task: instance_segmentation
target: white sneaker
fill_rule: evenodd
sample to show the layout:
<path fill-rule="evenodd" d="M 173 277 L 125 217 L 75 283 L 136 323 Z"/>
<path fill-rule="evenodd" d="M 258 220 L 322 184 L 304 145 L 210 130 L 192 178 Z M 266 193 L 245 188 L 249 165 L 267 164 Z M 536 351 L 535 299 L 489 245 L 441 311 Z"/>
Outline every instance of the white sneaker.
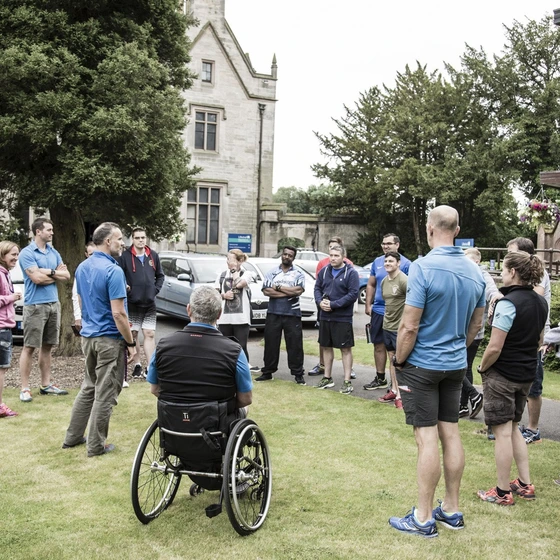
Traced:
<path fill-rule="evenodd" d="M 124 379 L 122 387 L 125 388 L 129 388 L 129 383 L 125 380 Z"/>

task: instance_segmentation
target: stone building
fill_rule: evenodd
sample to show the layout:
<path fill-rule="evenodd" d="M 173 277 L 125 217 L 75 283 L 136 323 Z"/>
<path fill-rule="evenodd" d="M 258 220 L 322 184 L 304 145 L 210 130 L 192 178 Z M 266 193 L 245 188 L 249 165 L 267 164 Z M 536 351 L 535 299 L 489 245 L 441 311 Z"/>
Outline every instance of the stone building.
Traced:
<path fill-rule="evenodd" d="M 187 223 L 187 232 L 175 243 L 166 242 L 158 244 L 160 249 L 171 249 L 218 253 L 226 253 L 228 248 L 228 234 L 250 234 L 252 239 L 251 254 L 260 253 L 257 236 L 260 204 L 272 201 L 273 154 L 277 69 L 275 57 L 271 54 L 272 65 L 269 73 L 259 73 L 253 68 L 248 54 L 244 53 L 225 17 L 225 0 L 191 0 L 184 2 L 184 9 L 193 14 L 199 22 L 187 31 L 191 40 L 191 68 L 197 75 L 192 88 L 184 92 L 189 122 L 184 134 L 184 141 L 192 156 L 192 164 L 202 168 L 196 179 L 196 189 L 191 189 L 184 198 L 181 213 Z"/>

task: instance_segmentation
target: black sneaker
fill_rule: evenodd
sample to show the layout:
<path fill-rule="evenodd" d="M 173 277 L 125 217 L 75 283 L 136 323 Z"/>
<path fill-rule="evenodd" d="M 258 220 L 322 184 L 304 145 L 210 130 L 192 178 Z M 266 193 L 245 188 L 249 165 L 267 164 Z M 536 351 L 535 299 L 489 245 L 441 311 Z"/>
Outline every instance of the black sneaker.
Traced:
<path fill-rule="evenodd" d="M 306 383 L 303 375 L 295 375 L 295 382 L 300 385 L 306 385 Z"/>
<path fill-rule="evenodd" d="M 136 364 L 133 370 L 132 375 L 133 378 L 141 378 L 143 372 L 141 364 Z"/>
<path fill-rule="evenodd" d="M 463 418 L 469 416 L 469 410 L 468 406 L 460 406 L 459 411 L 459 418 Z"/>
<path fill-rule="evenodd" d="M 263 381 L 272 380 L 272 374 L 266 373 L 262 373 L 260 376 L 255 378 L 255 381 Z"/>
<path fill-rule="evenodd" d="M 369 391 L 370 390 L 385 388 L 387 387 L 387 381 L 386 379 L 381 381 L 377 376 L 370 383 L 363 386 L 364 389 Z"/>
<path fill-rule="evenodd" d="M 471 409 L 470 418 L 473 419 L 478 415 L 481 410 L 483 406 L 483 394 L 479 393 L 477 397 L 476 397 L 470 401 L 471 405 Z"/>

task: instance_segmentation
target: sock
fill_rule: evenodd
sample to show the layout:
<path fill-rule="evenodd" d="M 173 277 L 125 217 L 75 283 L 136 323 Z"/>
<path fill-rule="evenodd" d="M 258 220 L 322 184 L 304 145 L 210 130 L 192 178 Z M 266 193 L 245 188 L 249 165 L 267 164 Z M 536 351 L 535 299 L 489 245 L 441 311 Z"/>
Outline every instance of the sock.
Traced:
<path fill-rule="evenodd" d="M 519 478 L 518 477 L 518 481 L 521 487 L 526 488 L 529 486 L 529 485 L 525 483 Z"/>
<path fill-rule="evenodd" d="M 381 373 L 377 372 L 377 376 L 380 381 L 385 381 L 385 373 Z"/>
<path fill-rule="evenodd" d="M 141 366 L 143 365 L 139 362 L 138 361 L 135 365 L 135 367 L 138 366 L 142 367 Z"/>
<path fill-rule="evenodd" d="M 431 521 L 429 520 L 425 522 L 420 522 L 417 516 L 417 510 L 415 507 L 414 514 L 414 518 L 418 525 L 423 526 L 425 526 Z"/>
<path fill-rule="evenodd" d="M 497 487 L 496 488 L 497 492 L 499 497 L 503 497 L 507 495 L 507 494 L 511 494 L 511 490 L 502 490 L 501 488 Z"/>

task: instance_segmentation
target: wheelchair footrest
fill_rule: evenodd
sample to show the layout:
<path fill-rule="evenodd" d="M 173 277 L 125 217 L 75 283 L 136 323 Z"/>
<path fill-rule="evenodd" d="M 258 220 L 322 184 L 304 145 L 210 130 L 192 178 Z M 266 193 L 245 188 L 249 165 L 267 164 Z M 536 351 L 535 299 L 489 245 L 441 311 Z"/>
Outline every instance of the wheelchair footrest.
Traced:
<path fill-rule="evenodd" d="M 212 518 L 218 515 L 222 512 L 222 506 L 219 502 L 218 504 L 212 504 L 206 507 L 205 510 L 206 514 L 208 518 Z"/>

